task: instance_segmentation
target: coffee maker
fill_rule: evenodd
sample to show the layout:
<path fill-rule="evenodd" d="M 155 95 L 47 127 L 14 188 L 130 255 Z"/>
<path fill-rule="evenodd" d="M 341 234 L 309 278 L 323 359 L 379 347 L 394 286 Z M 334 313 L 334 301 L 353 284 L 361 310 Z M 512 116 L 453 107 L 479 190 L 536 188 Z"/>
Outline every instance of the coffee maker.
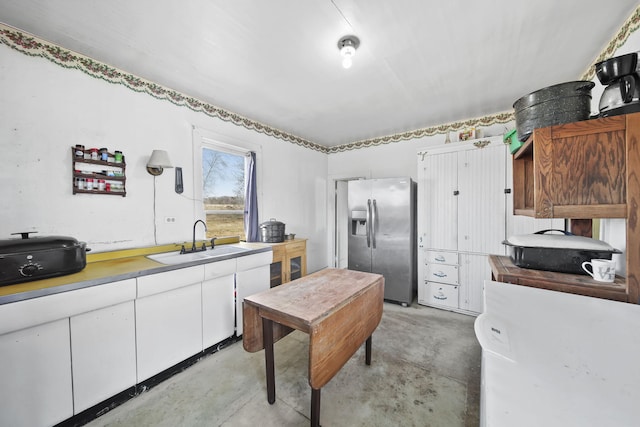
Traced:
<path fill-rule="evenodd" d="M 599 105 L 600 117 L 612 116 L 631 113 L 640 111 L 640 62 L 639 58 L 640 52 L 635 52 L 608 59 L 595 64 L 596 75 L 602 84 L 607 85 L 600 99 Z"/>

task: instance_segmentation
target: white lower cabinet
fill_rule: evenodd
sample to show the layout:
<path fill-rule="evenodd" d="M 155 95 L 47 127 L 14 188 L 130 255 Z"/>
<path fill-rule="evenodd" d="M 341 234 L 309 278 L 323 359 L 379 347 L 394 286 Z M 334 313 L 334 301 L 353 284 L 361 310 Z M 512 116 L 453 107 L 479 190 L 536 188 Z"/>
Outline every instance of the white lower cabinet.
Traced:
<path fill-rule="evenodd" d="M 74 316 L 70 318 L 73 379 L 74 412 L 78 413 L 136 384 L 136 357 L 134 301 L 128 301 L 123 303 Z M 131 285 L 135 288 L 135 279 Z"/>
<path fill-rule="evenodd" d="M 236 335 L 240 336 L 243 332 L 243 301 L 245 297 L 266 290 L 270 288 L 270 265 L 273 260 L 273 255 L 271 251 L 238 258 L 238 271 L 236 274 Z"/>
<path fill-rule="evenodd" d="M 136 318 L 137 382 L 141 382 L 194 355 L 202 350 L 202 322 L 201 291 L 205 268 L 201 265 L 159 274 L 137 277 L 138 298 L 135 302 Z"/>
<path fill-rule="evenodd" d="M 488 255 L 460 253 L 460 280 L 463 285 L 460 287 L 459 298 L 459 308 L 473 313 L 479 313 L 483 312 L 483 292 L 484 280 L 491 277 L 491 271 L 488 259 Z"/>
<path fill-rule="evenodd" d="M 24 427 L 51 426 L 73 416 L 72 380 L 69 318 L 64 318 L 55 321 L 0 335 L 0 426 Z"/>
<path fill-rule="evenodd" d="M 234 296 L 236 263 L 236 259 L 231 259 L 205 265 L 205 279 L 202 285 L 202 311 L 203 333 L 203 348 L 205 349 L 227 338 L 233 336 L 235 319 L 234 312 Z"/>
<path fill-rule="evenodd" d="M 242 301 L 245 296 L 268 289 L 272 255 L 270 251 L 118 281 L 21 301 L 0 305 L 0 426 L 34 427 L 55 425 L 131 387 L 136 385 L 233 335 L 237 323 L 237 334 L 242 335 Z"/>

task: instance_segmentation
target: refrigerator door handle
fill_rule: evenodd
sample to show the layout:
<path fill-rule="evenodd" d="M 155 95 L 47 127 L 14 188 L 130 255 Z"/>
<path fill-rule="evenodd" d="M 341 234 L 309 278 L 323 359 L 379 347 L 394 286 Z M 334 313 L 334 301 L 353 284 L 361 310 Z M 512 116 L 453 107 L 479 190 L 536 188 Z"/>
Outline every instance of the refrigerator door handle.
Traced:
<path fill-rule="evenodd" d="M 373 199 L 372 215 L 371 228 L 372 242 L 372 246 L 375 250 L 376 246 L 376 222 L 377 212 L 376 199 Z"/>
<path fill-rule="evenodd" d="M 371 240 L 370 242 L 371 234 L 371 199 L 368 199 L 367 202 L 368 208 L 367 206 L 366 217 L 366 229 L 367 243 L 367 247 L 371 247 Z"/>

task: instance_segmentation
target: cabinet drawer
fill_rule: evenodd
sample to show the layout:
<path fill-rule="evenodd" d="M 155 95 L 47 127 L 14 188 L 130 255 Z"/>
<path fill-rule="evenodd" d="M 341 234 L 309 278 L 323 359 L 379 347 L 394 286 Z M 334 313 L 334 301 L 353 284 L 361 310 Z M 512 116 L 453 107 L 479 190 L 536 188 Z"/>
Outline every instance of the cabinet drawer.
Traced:
<path fill-rule="evenodd" d="M 458 252 L 434 251 L 427 251 L 426 258 L 426 263 L 431 264 L 429 263 L 440 264 L 459 264 L 458 257 Z"/>
<path fill-rule="evenodd" d="M 430 282 L 424 283 L 422 302 L 431 305 L 442 306 L 452 308 L 458 308 L 459 286 Z"/>
<path fill-rule="evenodd" d="M 459 284 L 459 265 L 433 264 L 428 264 L 427 267 L 425 280 L 457 285 Z"/>
<path fill-rule="evenodd" d="M 237 271 L 243 271 L 251 269 L 262 266 L 267 266 L 271 264 L 273 260 L 273 255 L 271 251 L 262 252 L 245 256 L 241 256 L 237 258 Z"/>
<path fill-rule="evenodd" d="M 122 302 L 134 300 L 136 296 L 136 279 L 126 279 L 119 281 L 80 289 L 26 300 L 0 306 L 0 335 L 6 333 L 72 316 L 107 306 L 118 304 Z"/>
<path fill-rule="evenodd" d="M 306 246 L 306 241 L 302 241 L 293 243 L 289 243 L 286 245 L 286 249 L 288 253 L 295 251 L 305 250 Z"/>
<path fill-rule="evenodd" d="M 204 264 L 204 280 L 207 280 L 215 278 L 234 274 L 236 272 L 237 262 L 238 261 L 234 258 L 225 260 Z"/>
<path fill-rule="evenodd" d="M 138 277 L 137 280 L 137 297 L 140 298 L 176 289 L 204 281 L 204 265 L 196 265 L 198 266 L 188 267 L 161 273 Z"/>

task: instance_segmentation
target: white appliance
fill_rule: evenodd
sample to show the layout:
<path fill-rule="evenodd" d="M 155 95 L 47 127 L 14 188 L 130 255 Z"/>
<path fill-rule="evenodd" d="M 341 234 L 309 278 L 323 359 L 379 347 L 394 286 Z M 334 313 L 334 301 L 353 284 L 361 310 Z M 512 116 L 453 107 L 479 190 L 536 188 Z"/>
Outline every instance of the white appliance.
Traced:
<path fill-rule="evenodd" d="M 569 427 L 640 426 L 637 407 L 640 400 L 640 370 L 637 365 L 640 352 L 640 306 L 601 299 L 504 283 L 485 281 L 485 311 L 475 320 L 475 331 L 482 348 L 481 426 L 492 427 Z"/>

